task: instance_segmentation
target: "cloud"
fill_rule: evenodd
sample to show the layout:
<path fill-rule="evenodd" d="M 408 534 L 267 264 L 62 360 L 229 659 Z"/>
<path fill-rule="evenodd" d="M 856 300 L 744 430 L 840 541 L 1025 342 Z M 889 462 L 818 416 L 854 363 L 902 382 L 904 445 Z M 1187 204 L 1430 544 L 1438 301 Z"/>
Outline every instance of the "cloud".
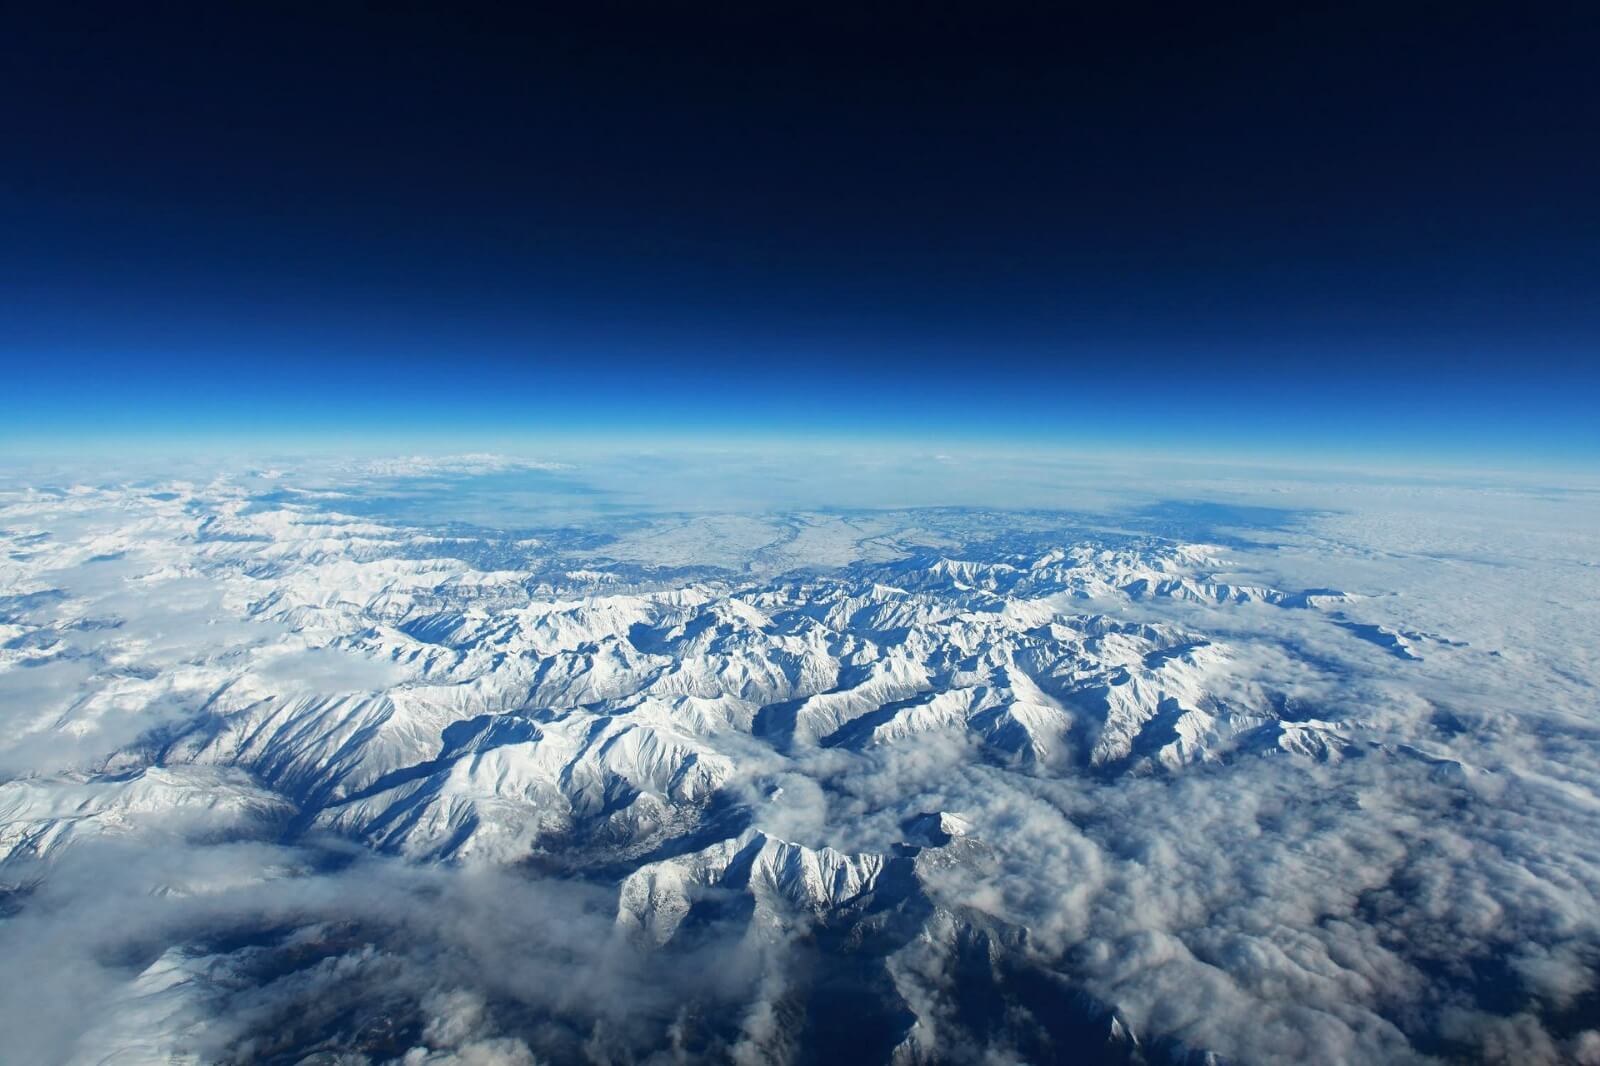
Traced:
<path fill-rule="evenodd" d="M 470 476 L 521 470 L 530 471 L 562 471 L 574 469 L 570 464 L 490 453 L 468 453 L 454 455 L 432 456 L 418 455 L 361 461 L 349 465 L 348 470 L 359 475 L 374 477 Z"/>
<path fill-rule="evenodd" d="M 671 1047 L 673 1026 L 688 995 L 710 1008 L 738 1000 L 754 973 L 742 939 L 712 940 L 675 961 L 642 952 L 615 927 L 613 894 L 604 889 L 498 871 L 419 867 L 400 860 L 259 843 L 140 843 L 98 837 L 62 853 L 0 932 L 8 973 L 31 975 L 0 998 L 9 1054 L 30 1062 L 92 1061 L 119 1048 L 142 1043 L 157 1057 L 197 1054 L 203 1059 L 270 1056 L 292 1048 L 335 1052 L 388 1047 L 403 1062 L 526 1062 L 532 1059 L 525 1037 L 507 1029 L 531 1024 L 534 1037 L 557 1059 L 599 1038 L 617 1048 Z M 680 965 L 698 975 L 692 990 L 682 986 Z M 371 1027 L 394 1026 L 388 1037 Z"/>

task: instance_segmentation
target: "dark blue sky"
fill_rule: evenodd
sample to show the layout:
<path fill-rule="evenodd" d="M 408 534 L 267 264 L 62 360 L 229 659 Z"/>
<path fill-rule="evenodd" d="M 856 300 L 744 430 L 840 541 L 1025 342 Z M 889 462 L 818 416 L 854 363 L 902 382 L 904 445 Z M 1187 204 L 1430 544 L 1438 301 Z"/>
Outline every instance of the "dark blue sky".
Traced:
<path fill-rule="evenodd" d="M 1600 90 L 1597 21 L 1582 5 L 1325 5 L 1174 11 L 1125 5 L 1116 16 L 986 4 L 982 17 L 893 5 L 862 14 L 704 6 L 692 17 L 601 3 L 576 14 L 433 13 L 397 5 L 240 11 L 234 4 L 12 12 L 4 35 L 0 266 L 5 438 L 30 448 L 77 440 L 362 438 L 505 440 L 549 434 L 893 436 L 1389 458 L 1581 462 L 1600 455 L 1592 408 L 1600 396 Z"/>

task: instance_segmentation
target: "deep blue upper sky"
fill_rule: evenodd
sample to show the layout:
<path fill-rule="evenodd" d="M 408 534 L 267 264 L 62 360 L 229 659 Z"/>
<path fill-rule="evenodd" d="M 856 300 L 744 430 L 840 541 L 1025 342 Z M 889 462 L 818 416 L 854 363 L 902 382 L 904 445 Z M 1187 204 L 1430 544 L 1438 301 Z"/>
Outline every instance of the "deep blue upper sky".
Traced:
<path fill-rule="evenodd" d="M 908 5 L 832 15 L 763 5 L 686 17 L 600 4 L 581 15 L 257 10 L 218 6 L 13 11 L 0 44 L 0 307 L 3 439 L 17 446 L 152 439 L 515 438 L 551 434 L 896 436 L 1251 452 L 1581 462 L 1599 456 L 1600 228 L 1600 32 L 1584 5 L 1331 5 L 1303 11 L 1118 6 L 1118 16 L 1017 7 L 951 17 Z"/>

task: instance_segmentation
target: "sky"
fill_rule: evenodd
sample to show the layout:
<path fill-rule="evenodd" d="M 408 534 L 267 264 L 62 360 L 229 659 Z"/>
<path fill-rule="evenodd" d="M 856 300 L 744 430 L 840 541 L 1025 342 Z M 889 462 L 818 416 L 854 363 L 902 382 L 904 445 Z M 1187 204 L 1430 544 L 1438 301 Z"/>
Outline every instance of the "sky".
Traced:
<path fill-rule="evenodd" d="M 696 5 L 693 13 L 600 3 L 569 12 L 301 7 L 36 5 L 8 14 L 0 48 L 0 447 L 16 451 L 231 444 L 453 446 L 548 440 L 864 440 L 1506 466 L 1586 467 L 1599 457 L 1600 87 L 1593 63 L 1600 19 L 1581 5 L 1316 5 L 1174 11 L 1134 4 L 1111 13 L 1001 5 L 954 15 L 932 4 L 816 12 L 796 5 Z"/>

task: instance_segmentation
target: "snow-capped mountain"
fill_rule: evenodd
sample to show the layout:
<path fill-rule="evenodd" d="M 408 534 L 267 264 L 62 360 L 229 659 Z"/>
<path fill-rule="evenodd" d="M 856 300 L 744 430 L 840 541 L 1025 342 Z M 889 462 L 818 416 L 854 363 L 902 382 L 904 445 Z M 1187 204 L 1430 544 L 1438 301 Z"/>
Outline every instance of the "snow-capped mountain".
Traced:
<path fill-rule="evenodd" d="M 343 514 L 349 494 L 300 494 L 228 480 L 15 491 L 0 501 L 0 669 L 6 712 L 0 787 L 0 874 L 17 936 L 108 856 L 128 855 L 129 891 L 211 902 L 152 918 L 160 934 L 96 970 L 123 974 L 105 1021 L 74 1047 L 80 1060 L 222 1059 L 344 1053 L 419 1062 L 469 1052 L 622 1058 L 677 1053 L 709 1059 L 963 1061 L 996 1055 L 1087 1061 L 1396 1061 L 1448 1051 L 1457 1037 L 1394 1012 L 1428 1007 L 1413 857 L 1428 812 L 1586 787 L 1483 739 L 1512 724 L 1467 726 L 1461 699 L 1426 695 L 1509 655 L 1389 610 L 1381 585 L 1358 594 L 1245 573 L 1233 549 L 1057 516 L 948 511 L 770 516 L 771 542 L 722 517 L 640 521 L 623 540 L 580 529 L 493 531 Z M 549 920 L 585 930 L 577 939 L 540 931 L 588 982 L 630 960 L 683 986 L 642 993 L 638 1025 L 608 1025 L 581 996 L 500 986 L 423 990 L 414 972 L 420 897 L 441 908 L 485 877 L 561 899 Z M 359 1009 L 265 1035 L 341 966 L 390 990 L 387 1029 Z M 427 1027 L 425 997 L 472 995 L 470 1035 Z M 681 544 L 699 521 L 706 536 L 754 541 L 662 563 L 662 540 Z M 824 565 L 792 566 L 800 532 L 829 546 Z M 472 457 L 422 468 L 435 477 L 507 468 Z M 1483 904 L 1520 913 L 1517 895 L 1484 873 Z M 1254 1013 L 1272 1039 L 1245 1038 L 1233 1021 Z M 1587 942 L 1593 920 L 1574 916 L 1561 942 Z M 1568 869 L 1569 895 L 1590 891 L 1587 866 Z M 1478 847 L 1520 831 L 1487 819 Z M 1289 904 L 1274 879 L 1316 882 Z M 420 460 L 351 473 L 403 477 Z M 167 871 L 144 868 L 162 849 L 184 858 Z M 1466 920 L 1434 911 L 1430 937 Z M 1588 1039 L 1549 1021 L 1555 1041 Z"/>

